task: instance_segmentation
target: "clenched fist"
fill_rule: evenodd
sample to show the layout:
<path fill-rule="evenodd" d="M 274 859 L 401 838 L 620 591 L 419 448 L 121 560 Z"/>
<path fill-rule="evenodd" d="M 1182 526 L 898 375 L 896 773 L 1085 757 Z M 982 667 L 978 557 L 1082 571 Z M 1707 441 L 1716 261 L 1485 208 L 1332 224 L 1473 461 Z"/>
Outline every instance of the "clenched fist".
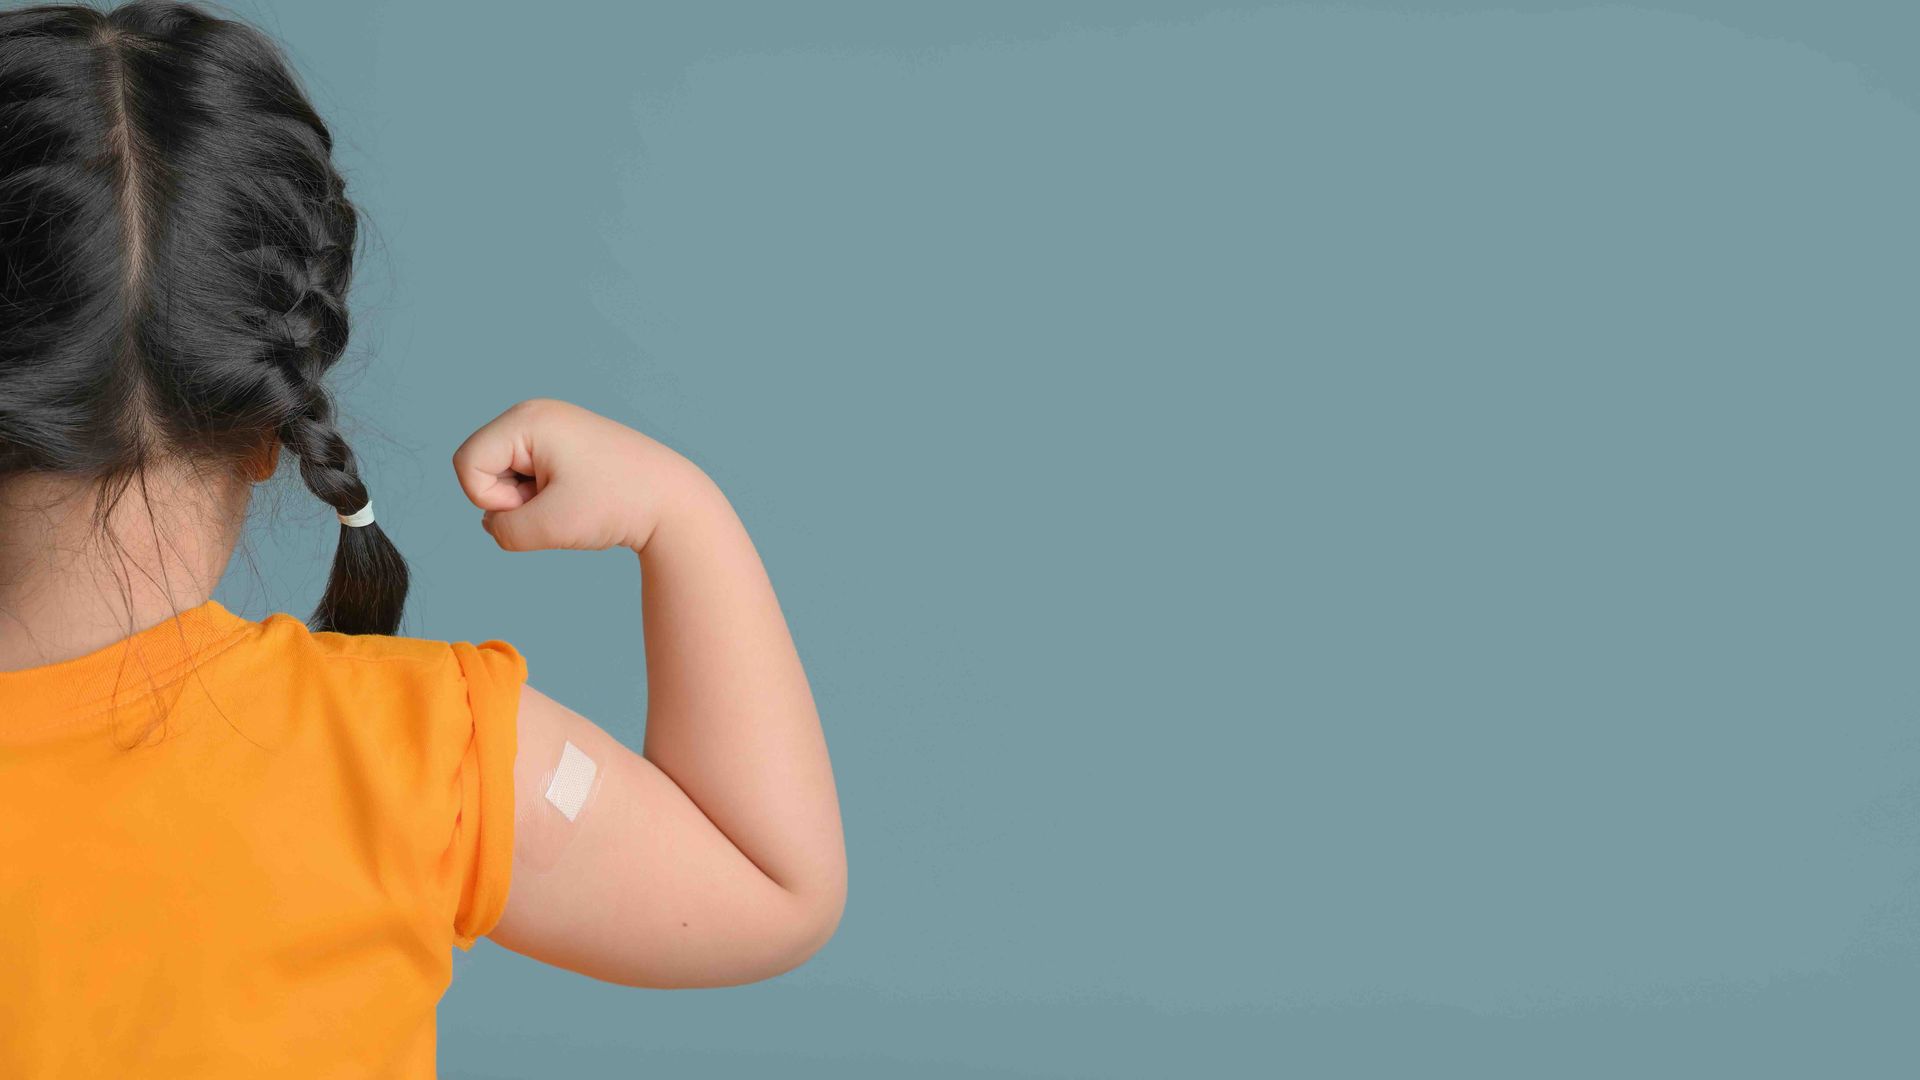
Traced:
<path fill-rule="evenodd" d="M 646 435 L 583 408 L 553 399 L 535 399 L 516 404 L 472 434 L 455 452 L 452 463 L 465 495 L 484 512 L 481 524 L 504 550 L 643 548 L 673 505 L 691 486 L 708 480 L 688 459 Z"/>

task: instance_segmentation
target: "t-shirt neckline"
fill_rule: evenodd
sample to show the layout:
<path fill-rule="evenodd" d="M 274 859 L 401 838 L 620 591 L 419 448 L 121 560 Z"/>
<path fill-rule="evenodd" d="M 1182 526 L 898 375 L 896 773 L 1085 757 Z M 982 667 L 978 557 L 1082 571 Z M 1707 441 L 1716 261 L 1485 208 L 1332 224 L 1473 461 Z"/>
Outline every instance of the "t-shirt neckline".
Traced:
<path fill-rule="evenodd" d="M 179 682 L 199 663 L 234 643 L 253 624 L 228 610 L 216 600 L 211 599 L 89 653 L 37 667 L 0 672 L 0 731 L 28 731 L 111 711 L 113 706 L 134 701 Z"/>

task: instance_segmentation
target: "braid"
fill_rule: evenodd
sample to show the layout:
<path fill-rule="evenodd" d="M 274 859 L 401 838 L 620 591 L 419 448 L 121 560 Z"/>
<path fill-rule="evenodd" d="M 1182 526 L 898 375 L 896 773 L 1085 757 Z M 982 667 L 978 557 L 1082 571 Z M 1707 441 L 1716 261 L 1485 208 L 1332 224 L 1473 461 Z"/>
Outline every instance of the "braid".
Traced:
<path fill-rule="evenodd" d="M 351 321 L 345 298 L 351 281 L 353 244 L 357 236 L 357 215 L 337 171 L 323 157 L 306 185 L 282 184 L 294 194 L 317 193 L 318 198 L 290 198 L 279 241 L 248 249 L 244 262 L 257 272 L 261 304 L 248 307 L 244 321 L 258 328 L 263 344 L 259 358 L 278 392 L 266 398 L 274 404 L 276 436 L 296 461 L 304 486 L 338 515 L 350 515 L 370 503 L 351 448 L 336 426 L 332 399 L 322 380 L 346 349 Z M 326 590 L 309 624 L 316 630 L 358 634 L 393 634 L 398 629 L 410 580 L 405 561 L 377 523 L 354 527 L 343 524 Z M 307 116 L 314 138 L 322 149 L 331 148 L 331 136 L 317 116 Z"/>
<path fill-rule="evenodd" d="M 350 514 L 368 501 L 368 492 L 359 477 L 351 450 L 332 422 L 330 402 L 325 392 L 316 388 L 306 411 L 286 423 L 280 431 L 281 441 L 295 456 L 304 483 L 320 500 L 340 514 Z"/>
<path fill-rule="evenodd" d="M 371 502 L 350 447 L 335 423 L 332 399 L 321 378 L 343 352 L 348 330 L 347 308 L 326 285 L 322 259 L 281 260 L 296 270 L 286 281 L 294 303 L 280 315 L 268 356 L 295 407 L 279 424 L 276 435 L 295 460 L 305 486 L 338 515 L 350 515 Z M 406 563 L 377 522 L 352 528 L 343 523 L 326 589 L 311 622 L 313 629 L 354 634 L 394 634 L 398 629 L 410 580 Z"/>

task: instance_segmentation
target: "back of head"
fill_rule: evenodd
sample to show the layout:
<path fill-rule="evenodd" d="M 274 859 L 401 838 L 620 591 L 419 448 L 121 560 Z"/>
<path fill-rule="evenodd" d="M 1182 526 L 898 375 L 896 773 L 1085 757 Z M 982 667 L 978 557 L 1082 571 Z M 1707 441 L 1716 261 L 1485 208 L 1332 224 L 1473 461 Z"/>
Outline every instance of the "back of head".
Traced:
<path fill-rule="evenodd" d="M 0 13 L 0 478 L 40 471 L 96 479 L 108 492 L 123 491 L 157 461 L 184 459 L 206 467 L 235 468 L 277 442 L 295 459 L 307 488 L 341 515 L 352 515 L 370 501 L 322 380 L 346 349 L 357 216 L 331 159 L 332 139 L 275 44 L 255 28 L 187 4 L 141 0 L 105 12 L 81 6 L 41 6 Z M 343 526 L 332 573 L 314 628 L 359 633 L 395 633 L 408 587 L 406 565 L 378 525 Z"/>

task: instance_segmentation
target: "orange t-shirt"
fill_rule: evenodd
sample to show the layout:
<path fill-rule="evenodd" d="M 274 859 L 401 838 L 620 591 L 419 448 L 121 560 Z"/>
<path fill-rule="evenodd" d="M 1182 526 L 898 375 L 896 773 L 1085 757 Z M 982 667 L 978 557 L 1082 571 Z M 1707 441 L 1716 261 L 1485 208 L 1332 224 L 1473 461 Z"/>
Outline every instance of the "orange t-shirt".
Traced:
<path fill-rule="evenodd" d="M 17 1080 L 57 1077 L 432 1077 L 435 1072 L 435 1009 L 451 978 L 452 946 L 467 948 L 496 924 L 505 906 L 512 865 L 517 704 L 526 663 L 513 646 L 315 633 L 287 614 L 249 622 L 211 601 L 105 649 L 70 661 L 0 675 L 0 1077 Z"/>

